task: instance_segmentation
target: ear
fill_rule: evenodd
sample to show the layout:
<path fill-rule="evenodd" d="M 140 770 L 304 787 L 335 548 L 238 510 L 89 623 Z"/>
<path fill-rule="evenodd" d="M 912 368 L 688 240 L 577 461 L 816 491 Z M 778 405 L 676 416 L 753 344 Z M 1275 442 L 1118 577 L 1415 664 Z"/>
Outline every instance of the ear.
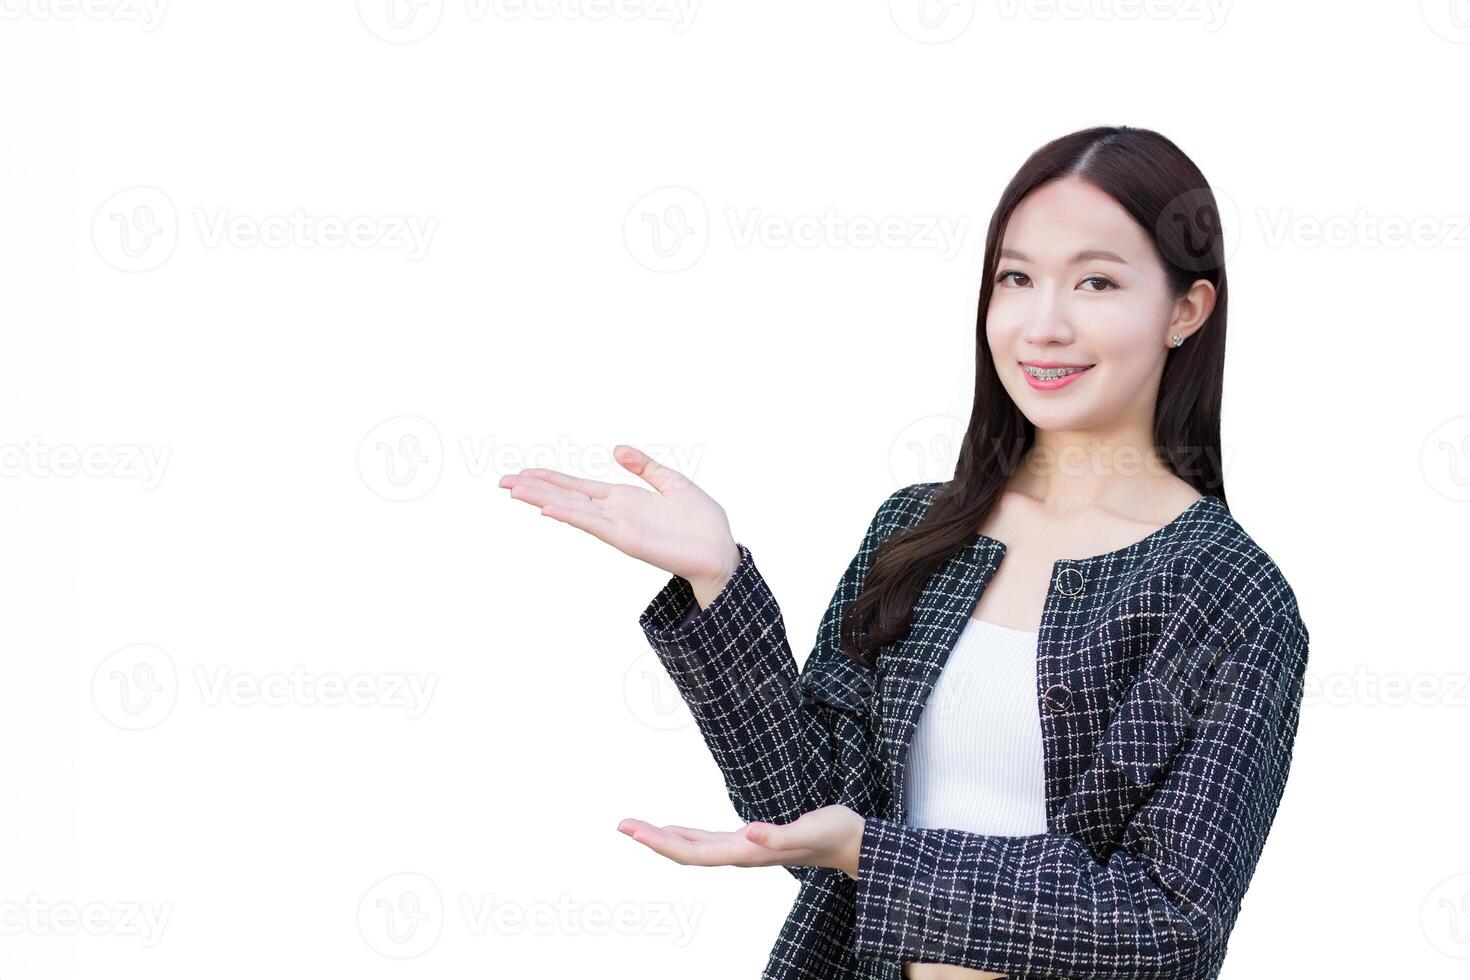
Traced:
<path fill-rule="evenodd" d="M 1186 340 L 1206 323 L 1214 308 L 1217 296 L 1216 287 L 1206 279 L 1199 279 L 1194 282 L 1184 294 L 1175 302 L 1174 315 L 1166 332 L 1166 338 L 1171 338 L 1176 334 L 1183 336 Z"/>

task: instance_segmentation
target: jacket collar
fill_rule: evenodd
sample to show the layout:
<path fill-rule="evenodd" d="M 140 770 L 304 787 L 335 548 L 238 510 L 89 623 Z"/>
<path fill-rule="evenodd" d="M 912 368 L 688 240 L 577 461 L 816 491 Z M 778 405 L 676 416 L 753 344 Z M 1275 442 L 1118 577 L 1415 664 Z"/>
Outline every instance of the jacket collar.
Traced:
<path fill-rule="evenodd" d="M 906 819 L 903 785 L 908 752 L 919 717 L 962 630 L 1006 552 L 1006 544 L 978 532 L 938 568 L 914 601 L 910 629 L 902 638 L 879 652 L 876 668 L 877 725 L 893 820 Z M 1047 601 L 1049 608 L 1067 569 L 1077 569 L 1087 581 L 1106 571 L 1110 577 L 1133 570 L 1159 552 L 1173 552 L 1177 543 L 1193 539 L 1228 512 L 1221 498 L 1205 494 L 1163 527 L 1121 549 L 1079 559 L 1058 559 L 1053 566 Z M 1038 643 L 1048 643 L 1045 627 L 1038 635 Z"/>

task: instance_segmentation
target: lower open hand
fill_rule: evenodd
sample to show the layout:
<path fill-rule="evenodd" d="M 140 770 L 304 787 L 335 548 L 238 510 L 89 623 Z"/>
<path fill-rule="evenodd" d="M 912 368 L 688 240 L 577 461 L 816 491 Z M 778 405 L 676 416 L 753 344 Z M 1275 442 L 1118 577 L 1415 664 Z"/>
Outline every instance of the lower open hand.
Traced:
<path fill-rule="evenodd" d="M 843 871 L 855 880 L 858 876 L 858 854 L 864 822 L 861 816 L 847 806 L 835 804 L 813 810 L 784 825 L 761 822 L 749 823 L 739 830 L 727 832 L 709 831 L 675 825 L 657 826 L 631 817 L 618 824 L 618 830 L 668 858 L 683 865 L 757 867 L 774 865 L 828 867 Z"/>

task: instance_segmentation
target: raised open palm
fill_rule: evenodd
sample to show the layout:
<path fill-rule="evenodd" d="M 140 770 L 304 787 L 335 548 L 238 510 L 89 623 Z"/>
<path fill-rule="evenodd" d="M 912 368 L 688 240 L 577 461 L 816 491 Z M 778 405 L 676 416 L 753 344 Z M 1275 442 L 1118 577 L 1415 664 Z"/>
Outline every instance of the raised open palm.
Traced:
<path fill-rule="evenodd" d="M 633 447 L 617 444 L 612 455 L 619 464 L 648 483 L 652 490 L 633 485 L 608 483 L 576 477 L 546 468 L 529 468 L 502 477 L 498 486 L 509 489 L 513 498 L 538 506 L 543 515 L 579 528 L 627 554 L 689 581 L 698 591 L 712 595 L 739 563 L 740 555 L 723 508 L 684 474 L 665 466 Z"/>

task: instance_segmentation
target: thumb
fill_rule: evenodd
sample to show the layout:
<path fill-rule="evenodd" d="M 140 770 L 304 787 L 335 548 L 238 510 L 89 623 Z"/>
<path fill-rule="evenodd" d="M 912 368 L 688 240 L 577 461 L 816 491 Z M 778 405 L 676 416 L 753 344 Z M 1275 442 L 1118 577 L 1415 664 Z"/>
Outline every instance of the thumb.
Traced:
<path fill-rule="evenodd" d="M 686 484 L 689 480 L 683 474 L 654 460 L 640 450 L 628 445 L 619 444 L 614 447 L 614 459 L 627 470 L 641 478 L 656 490 L 662 493 L 674 490 Z"/>
<path fill-rule="evenodd" d="M 750 822 L 744 829 L 744 835 L 748 840 L 766 847 L 779 848 L 781 834 L 777 832 L 779 827 L 765 822 Z"/>

